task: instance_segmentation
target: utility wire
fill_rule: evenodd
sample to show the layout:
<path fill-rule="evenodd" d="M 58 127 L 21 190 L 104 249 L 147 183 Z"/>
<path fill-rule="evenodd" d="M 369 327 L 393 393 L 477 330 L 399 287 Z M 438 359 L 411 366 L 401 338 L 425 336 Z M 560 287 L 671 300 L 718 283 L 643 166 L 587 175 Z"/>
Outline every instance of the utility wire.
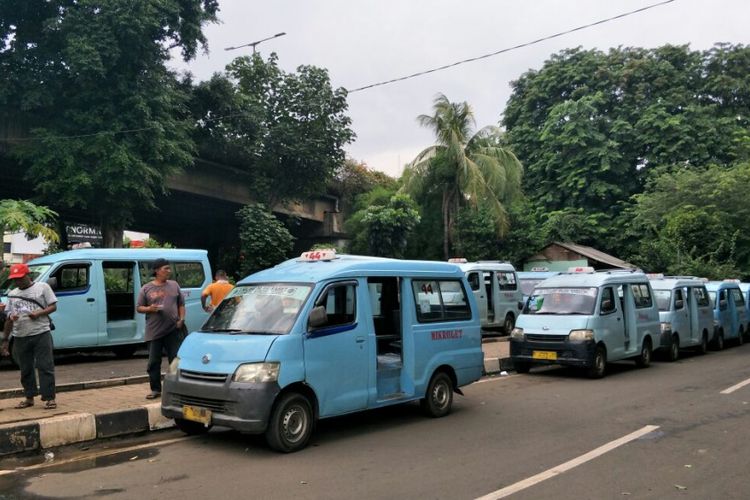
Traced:
<path fill-rule="evenodd" d="M 487 54 L 459 61 L 446 65 L 405 76 L 360 87 L 346 91 L 350 94 L 372 88 L 410 79 L 468 63 L 492 57 L 497 55 L 533 45 L 578 31 L 626 17 L 674 2 L 675 0 L 665 0 L 660 2 L 577 27 L 514 46 L 506 48 Z M 45 138 L 30 137 L 20 138 L 0 138 L 0 143 L 18 142 L 48 139 L 56 140 L 67 139 L 75 139 L 100 136 L 109 134 L 114 135 L 147 131 L 157 129 L 161 126 L 148 127 L 115 131 L 104 131 L 85 134 L 65 136 L 57 136 Z M 245 114 L 245 111 L 226 115 L 210 117 L 214 120 L 233 117 Z"/>
<path fill-rule="evenodd" d="M 488 54 L 466 59 L 442 66 L 401 77 L 356 88 L 348 91 L 349 94 L 376 87 L 406 80 L 447 69 L 464 64 L 488 58 L 504 53 L 533 45 L 578 31 L 606 23 L 673 2 L 676 0 L 664 0 L 664 1 L 611 17 L 597 21 L 547 36 L 528 42 L 499 50 Z"/>

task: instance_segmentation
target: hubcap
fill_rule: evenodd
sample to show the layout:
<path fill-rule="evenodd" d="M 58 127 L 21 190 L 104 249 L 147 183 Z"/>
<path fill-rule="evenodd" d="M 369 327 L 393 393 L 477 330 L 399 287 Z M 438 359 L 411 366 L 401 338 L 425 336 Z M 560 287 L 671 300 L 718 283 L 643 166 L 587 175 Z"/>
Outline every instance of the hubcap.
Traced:
<path fill-rule="evenodd" d="M 445 383 L 439 383 L 434 386 L 432 397 L 433 397 L 433 401 L 437 407 L 442 408 L 446 405 L 449 397 L 448 388 Z"/>
<path fill-rule="evenodd" d="M 307 420 L 305 411 L 299 406 L 291 406 L 285 413 L 283 418 L 282 427 L 284 436 L 287 441 L 292 442 L 297 441 L 303 437 L 307 427 Z"/>

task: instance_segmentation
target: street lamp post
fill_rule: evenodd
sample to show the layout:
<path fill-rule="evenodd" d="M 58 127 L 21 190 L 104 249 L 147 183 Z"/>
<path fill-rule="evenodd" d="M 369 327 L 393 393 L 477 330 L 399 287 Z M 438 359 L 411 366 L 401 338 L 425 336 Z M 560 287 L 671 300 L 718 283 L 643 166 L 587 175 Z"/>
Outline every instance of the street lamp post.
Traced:
<path fill-rule="evenodd" d="M 285 31 L 269 37 L 253 42 L 234 47 L 235 46 L 229 47 L 224 48 L 225 51 L 233 50 L 245 47 L 251 46 L 253 49 L 253 54 L 257 53 L 256 52 L 256 46 L 261 43 L 265 41 L 269 40 L 286 35 Z"/>

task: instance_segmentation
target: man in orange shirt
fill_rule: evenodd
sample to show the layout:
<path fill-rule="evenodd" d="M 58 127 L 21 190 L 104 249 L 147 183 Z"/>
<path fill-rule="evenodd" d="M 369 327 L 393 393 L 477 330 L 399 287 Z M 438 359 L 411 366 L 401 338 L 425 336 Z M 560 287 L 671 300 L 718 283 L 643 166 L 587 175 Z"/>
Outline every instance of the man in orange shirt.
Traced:
<path fill-rule="evenodd" d="M 218 306 L 224 298 L 234 287 L 228 280 L 226 272 L 222 270 L 217 270 L 214 277 L 215 281 L 206 287 L 201 294 L 201 303 L 205 312 L 210 312 Z M 208 296 L 210 299 L 210 304 L 206 304 Z"/>

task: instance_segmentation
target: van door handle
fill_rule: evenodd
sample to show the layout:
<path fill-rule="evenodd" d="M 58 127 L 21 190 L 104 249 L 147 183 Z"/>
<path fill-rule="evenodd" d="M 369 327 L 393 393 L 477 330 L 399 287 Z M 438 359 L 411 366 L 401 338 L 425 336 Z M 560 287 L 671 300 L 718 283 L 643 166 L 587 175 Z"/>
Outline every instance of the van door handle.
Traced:
<path fill-rule="evenodd" d="M 359 343 L 364 343 L 366 339 L 362 336 L 358 336 L 357 338 L 356 336 L 356 342 Z"/>
<path fill-rule="evenodd" d="M 89 302 L 93 302 L 96 300 L 93 298 L 87 298 L 86 301 Z"/>

